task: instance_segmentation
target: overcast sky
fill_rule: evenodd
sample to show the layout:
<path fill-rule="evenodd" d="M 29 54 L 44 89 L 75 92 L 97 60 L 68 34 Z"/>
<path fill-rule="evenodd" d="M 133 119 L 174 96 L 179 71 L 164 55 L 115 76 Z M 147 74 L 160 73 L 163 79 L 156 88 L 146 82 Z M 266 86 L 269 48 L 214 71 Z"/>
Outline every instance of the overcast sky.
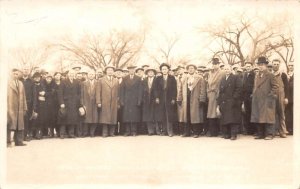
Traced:
<path fill-rule="evenodd" d="M 68 1 L 64 0 L 56 1 L 26 1 L 28 0 L 16 1 L 1 1 L 1 44 L 2 56 L 5 55 L 6 50 L 23 46 L 32 46 L 37 45 L 44 41 L 53 41 L 58 40 L 63 36 L 70 36 L 75 39 L 80 37 L 84 33 L 104 33 L 114 28 L 131 30 L 136 31 L 140 29 L 142 25 L 147 25 L 152 40 L 147 40 L 145 45 L 147 49 L 152 50 L 161 38 L 161 32 L 171 35 L 177 33 L 182 36 L 178 44 L 173 51 L 178 54 L 190 54 L 196 57 L 196 62 L 205 61 L 208 57 L 208 51 L 206 47 L 208 40 L 198 33 L 196 29 L 209 23 L 217 23 L 223 18 L 235 12 L 241 12 L 245 11 L 249 14 L 261 13 L 264 12 L 267 16 L 276 12 L 280 13 L 287 10 L 291 10 L 294 5 L 292 1 L 289 3 L 275 3 L 275 1 L 267 1 L 259 3 L 242 3 L 238 1 L 210 1 L 210 3 L 203 1 L 115 1 Z M 148 60 L 141 59 L 141 63 Z"/>

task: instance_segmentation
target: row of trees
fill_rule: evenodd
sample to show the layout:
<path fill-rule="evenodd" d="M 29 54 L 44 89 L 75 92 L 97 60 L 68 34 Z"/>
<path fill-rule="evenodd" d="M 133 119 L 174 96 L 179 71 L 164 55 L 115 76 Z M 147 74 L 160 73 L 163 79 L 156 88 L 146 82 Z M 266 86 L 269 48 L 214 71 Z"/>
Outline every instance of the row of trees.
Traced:
<path fill-rule="evenodd" d="M 69 37 L 64 37 L 57 42 L 45 43 L 38 47 L 22 48 L 16 49 L 11 52 L 20 66 L 28 65 L 32 69 L 36 66 L 41 66 L 53 55 L 59 53 L 61 58 L 56 62 L 61 70 L 66 67 L 63 63 L 65 60 L 86 66 L 95 70 L 99 68 L 103 68 L 108 65 L 113 65 L 119 68 L 123 68 L 130 63 L 136 64 L 142 56 L 146 56 L 154 63 L 158 64 L 165 62 L 171 65 L 185 64 L 192 60 L 186 55 L 182 55 L 178 56 L 173 49 L 179 44 L 182 36 L 178 34 L 170 35 L 161 32 L 161 38 L 157 41 L 148 37 L 146 28 L 139 31 L 113 30 L 102 35 L 86 33 L 76 40 Z M 244 14 L 236 14 L 224 19 L 219 24 L 209 24 L 196 29 L 199 34 L 211 40 L 211 42 L 207 47 L 210 51 L 210 57 L 219 57 L 222 62 L 230 64 L 240 63 L 243 66 L 246 61 L 254 62 L 258 57 L 263 55 L 269 57 L 276 55 L 282 59 L 286 64 L 294 59 L 294 49 L 292 28 L 288 16 L 283 16 L 279 19 L 273 19 L 269 21 L 258 16 L 250 17 Z M 145 40 L 153 40 L 156 49 L 150 51 L 145 48 Z"/>

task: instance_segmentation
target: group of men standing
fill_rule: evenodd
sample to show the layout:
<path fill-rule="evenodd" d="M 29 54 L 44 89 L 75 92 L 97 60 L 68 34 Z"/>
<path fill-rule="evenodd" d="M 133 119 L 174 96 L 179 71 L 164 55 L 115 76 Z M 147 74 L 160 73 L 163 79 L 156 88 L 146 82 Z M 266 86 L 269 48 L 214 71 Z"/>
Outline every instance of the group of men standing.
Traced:
<path fill-rule="evenodd" d="M 222 64 L 217 57 L 212 59 L 212 67 L 208 69 L 204 67 L 191 64 L 184 66 L 179 65 L 176 69 L 171 69 L 170 65 L 163 63 L 159 66 L 159 70 L 146 66 L 137 69 L 136 66 L 130 65 L 124 70 L 108 65 L 101 73 L 91 70 L 86 73 L 79 73 L 77 67 L 66 73 L 55 72 L 53 76 L 46 72 L 37 71 L 30 77 L 29 69 L 25 68 L 21 71 L 16 69 L 12 69 L 12 78 L 9 82 L 8 89 L 8 137 L 7 144 L 11 147 L 11 131 L 14 131 L 15 146 L 24 146 L 23 140 L 40 139 L 47 137 L 74 138 L 101 135 L 105 137 L 118 135 L 133 136 L 140 134 L 173 136 L 178 135 L 185 137 L 192 136 L 196 138 L 202 135 L 214 137 L 221 136 L 226 139 L 236 140 L 238 133 L 256 135 L 255 139 L 272 139 L 277 134 L 284 139 L 288 133 L 293 134 L 293 64 L 288 65 L 288 74 L 279 71 L 280 61 L 276 59 L 272 61 L 272 70 L 268 70 L 269 63 L 265 57 L 259 57 L 256 63 L 257 67 L 253 68 L 253 63 L 246 62 L 244 71 L 240 72 L 240 68 Z"/>

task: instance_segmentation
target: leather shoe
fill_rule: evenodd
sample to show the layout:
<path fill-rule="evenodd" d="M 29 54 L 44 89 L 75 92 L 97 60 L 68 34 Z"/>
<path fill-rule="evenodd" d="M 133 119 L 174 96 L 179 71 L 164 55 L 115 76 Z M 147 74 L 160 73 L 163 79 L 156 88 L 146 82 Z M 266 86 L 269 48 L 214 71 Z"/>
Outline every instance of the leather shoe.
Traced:
<path fill-rule="evenodd" d="M 229 139 L 232 140 L 236 140 L 238 138 L 235 136 L 233 136 Z"/>
<path fill-rule="evenodd" d="M 280 137 L 283 138 L 287 138 L 287 135 L 285 134 L 280 134 Z"/>
<path fill-rule="evenodd" d="M 15 144 L 15 146 L 26 146 L 26 144 L 24 143 L 19 143 Z"/>
<path fill-rule="evenodd" d="M 262 136 L 257 136 L 253 139 L 264 139 L 264 137 Z"/>
<path fill-rule="evenodd" d="M 274 138 L 271 136 L 267 136 L 263 139 L 268 140 L 272 140 Z"/>

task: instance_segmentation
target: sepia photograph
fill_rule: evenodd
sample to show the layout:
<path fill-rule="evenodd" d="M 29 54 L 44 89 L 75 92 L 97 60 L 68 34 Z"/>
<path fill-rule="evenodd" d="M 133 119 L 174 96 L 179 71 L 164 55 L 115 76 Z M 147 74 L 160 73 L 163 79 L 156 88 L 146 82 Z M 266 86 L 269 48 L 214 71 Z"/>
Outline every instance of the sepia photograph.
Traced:
<path fill-rule="evenodd" d="M 294 85 L 294 75 L 300 74 L 298 66 L 300 33 L 300 0 L 239 1 L 235 0 L 172 0 L 39 0 L 0 0 L 0 85 L 1 89 L 0 168 L 0 189 L 41 189 L 60 188 L 64 189 L 113 188 L 197 188 L 212 189 L 216 188 L 243 189 L 300 189 L 300 143 L 299 90 Z"/>

